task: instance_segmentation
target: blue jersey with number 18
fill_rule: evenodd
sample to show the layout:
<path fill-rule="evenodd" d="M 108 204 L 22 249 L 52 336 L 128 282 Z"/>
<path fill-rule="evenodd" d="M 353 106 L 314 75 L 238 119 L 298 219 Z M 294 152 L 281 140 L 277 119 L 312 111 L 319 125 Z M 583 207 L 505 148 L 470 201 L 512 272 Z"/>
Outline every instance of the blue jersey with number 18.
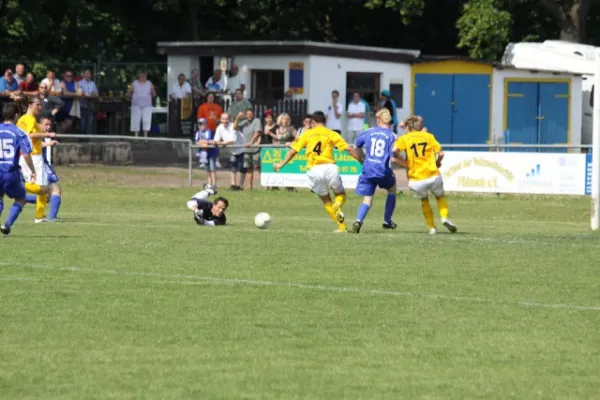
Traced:
<path fill-rule="evenodd" d="M 389 176 L 393 174 L 390 162 L 393 152 L 394 145 L 396 137 L 391 129 L 379 127 L 373 127 L 361 133 L 357 139 L 355 144 L 357 148 L 364 148 L 365 158 L 363 165 L 362 175 L 367 178 L 380 178 Z"/>

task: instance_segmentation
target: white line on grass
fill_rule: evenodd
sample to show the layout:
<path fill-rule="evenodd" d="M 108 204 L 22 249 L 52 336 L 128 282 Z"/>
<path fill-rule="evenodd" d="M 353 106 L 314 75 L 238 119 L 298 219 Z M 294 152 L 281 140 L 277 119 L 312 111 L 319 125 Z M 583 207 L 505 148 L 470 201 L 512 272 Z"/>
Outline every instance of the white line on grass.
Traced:
<path fill-rule="evenodd" d="M 289 282 L 231 278 L 176 274 L 164 274 L 148 272 L 132 272 L 112 270 L 84 269 L 77 267 L 62 267 L 47 265 L 18 264 L 6 262 L 0 262 L 0 266 L 4 267 L 9 266 L 78 272 L 97 274 L 162 278 L 164 283 L 191 285 L 195 284 L 200 285 L 210 282 L 217 284 L 282 287 L 338 293 L 353 293 L 366 295 L 422 298 L 438 300 L 444 300 L 461 301 L 477 303 L 485 303 L 497 305 L 516 305 L 524 307 L 589 311 L 600 311 L 600 306 L 584 306 L 572 304 L 556 303 L 558 304 L 513 300 L 508 301 L 478 297 L 460 296 L 427 293 L 407 292 L 350 287 L 305 284 L 297 282 Z"/>

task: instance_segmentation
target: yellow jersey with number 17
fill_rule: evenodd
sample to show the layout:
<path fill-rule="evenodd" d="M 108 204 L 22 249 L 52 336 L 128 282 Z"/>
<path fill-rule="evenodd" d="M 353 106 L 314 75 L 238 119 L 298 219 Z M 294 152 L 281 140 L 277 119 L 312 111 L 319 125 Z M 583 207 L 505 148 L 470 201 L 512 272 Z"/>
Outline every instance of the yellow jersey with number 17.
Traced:
<path fill-rule="evenodd" d="M 440 175 L 436 162 L 437 162 L 436 155 L 442 151 L 441 146 L 436 139 L 431 133 L 419 131 L 410 132 L 396 139 L 395 148 L 406 153 L 406 158 L 408 166 L 408 172 L 407 170 L 408 179 L 418 181 L 428 179 Z"/>
<path fill-rule="evenodd" d="M 24 131 L 28 136 L 33 133 L 41 133 L 38 123 L 35 117 L 29 114 L 25 114 L 18 119 L 17 125 L 20 129 Z M 30 140 L 32 144 L 32 155 L 38 155 L 42 154 L 43 149 L 42 144 L 42 139 L 34 139 L 30 137 Z"/>
<path fill-rule="evenodd" d="M 340 151 L 344 151 L 348 148 L 348 144 L 344 140 L 341 135 L 323 126 L 317 126 L 304 132 L 290 147 L 298 153 L 304 148 L 306 149 L 307 169 L 308 170 L 317 165 L 328 164 L 335 164 L 333 152 L 334 148 Z"/>

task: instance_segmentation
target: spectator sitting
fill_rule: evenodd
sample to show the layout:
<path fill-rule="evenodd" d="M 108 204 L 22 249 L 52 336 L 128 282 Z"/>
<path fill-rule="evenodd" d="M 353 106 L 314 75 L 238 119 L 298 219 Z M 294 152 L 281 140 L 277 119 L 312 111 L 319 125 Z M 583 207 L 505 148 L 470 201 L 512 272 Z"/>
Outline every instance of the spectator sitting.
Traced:
<path fill-rule="evenodd" d="M 215 69 L 213 76 L 208 79 L 205 85 L 205 88 L 209 91 L 218 93 L 222 93 L 225 88 L 225 84 L 224 80 L 222 76 L 222 71 L 219 69 Z"/>
<path fill-rule="evenodd" d="M 26 77 L 25 72 L 25 68 L 24 64 L 20 63 L 15 66 L 15 72 L 14 77 L 18 84 L 19 84 L 24 81 Z"/>
<path fill-rule="evenodd" d="M 20 92 L 18 84 L 14 78 L 12 70 L 6 69 L 4 75 L 0 80 L 0 95 L 8 96 L 14 99 L 20 94 Z"/>
<path fill-rule="evenodd" d="M 185 98 L 192 96 L 192 90 L 191 85 L 187 82 L 183 73 L 178 75 L 178 81 L 176 85 L 174 85 L 170 95 L 171 99 L 179 100 Z"/>
<path fill-rule="evenodd" d="M 246 99 L 244 98 L 243 94 L 242 89 L 239 88 L 235 90 L 235 96 L 234 100 L 227 110 L 230 115 L 236 115 L 236 116 L 240 113 L 245 113 L 245 111 L 253 107 L 251 103 Z"/>
<path fill-rule="evenodd" d="M 38 95 L 38 85 L 35 81 L 35 77 L 32 73 L 28 73 L 23 81 L 19 83 L 19 88 L 23 93 L 25 95 L 30 96 L 34 96 Z"/>
<path fill-rule="evenodd" d="M 208 184 L 212 185 L 216 188 L 216 170 L 217 166 L 216 164 L 219 152 L 218 148 L 211 148 L 207 149 L 202 149 L 196 154 L 199 156 L 200 162 L 205 161 L 205 165 L 208 176 Z M 198 130 L 195 135 L 195 141 L 198 146 L 206 146 L 214 144 L 214 132 L 211 132 L 207 127 L 207 122 L 204 118 L 198 119 Z"/>
<path fill-rule="evenodd" d="M 60 111 L 64 104 L 62 100 L 58 97 L 50 94 L 48 85 L 45 83 L 40 83 L 39 88 L 39 92 L 38 96 L 41 102 L 41 109 L 38 118 L 47 118 L 54 119 L 55 115 Z"/>
<path fill-rule="evenodd" d="M 62 95 L 61 94 L 62 88 L 61 83 L 57 78 L 56 80 L 56 75 L 54 71 L 52 70 L 48 70 L 47 72 L 47 76 L 46 78 L 42 80 L 40 84 L 45 83 L 47 86 L 51 95 L 58 96 Z"/>
<path fill-rule="evenodd" d="M 198 107 L 197 114 L 198 119 L 204 118 L 207 122 L 207 128 L 213 132 L 216 132 L 218 122 L 220 118 L 223 113 L 223 109 L 219 105 L 215 103 L 215 93 L 208 93 L 206 97 L 206 102 Z"/>

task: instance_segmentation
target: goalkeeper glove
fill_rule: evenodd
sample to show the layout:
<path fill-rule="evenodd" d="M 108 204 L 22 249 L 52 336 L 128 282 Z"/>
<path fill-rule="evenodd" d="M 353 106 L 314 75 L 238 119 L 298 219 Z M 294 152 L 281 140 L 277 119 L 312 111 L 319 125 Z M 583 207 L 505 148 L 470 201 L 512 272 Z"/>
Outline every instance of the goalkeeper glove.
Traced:
<path fill-rule="evenodd" d="M 197 224 L 202 225 L 204 224 L 203 210 L 196 210 L 194 213 L 194 220 L 195 220 Z"/>

